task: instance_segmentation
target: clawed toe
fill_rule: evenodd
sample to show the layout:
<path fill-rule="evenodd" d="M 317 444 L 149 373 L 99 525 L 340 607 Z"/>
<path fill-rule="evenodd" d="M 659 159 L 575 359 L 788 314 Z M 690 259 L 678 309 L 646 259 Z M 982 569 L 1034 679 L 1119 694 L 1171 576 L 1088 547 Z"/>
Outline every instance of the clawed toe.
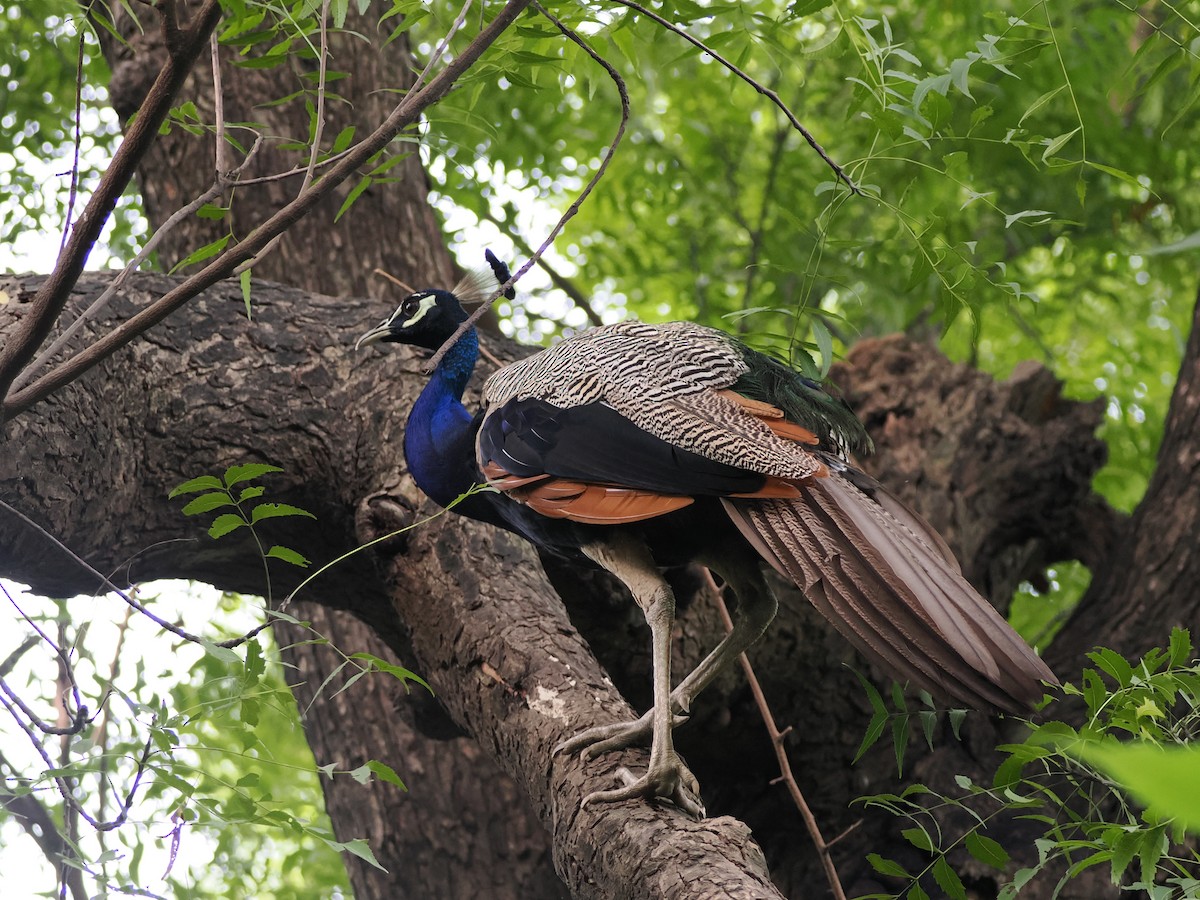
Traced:
<path fill-rule="evenodd" d="M 594 792 L 586 796 L 582 802 L 582 808 L 594 803 L 604 803 L 641 798 L 666 800 L 696 820 L 704 818 L 705 810 L 699 796 L 699 785 L 694 776 L 677 756 L 673 762 L 668 762 L 650 770 L 639 778 L 623 766 L 617 772 L 625 783 L 623 787 L 611 790 Z"/>
<path fill-rule="evenodd" d="M 651 713 L 647 713 L 640 718 L 631 722 L 617 723 L 589 728 L 558 744 L 553 750 L 554 754 L 564 753 L 569 754 L 579 753 L 584 760 L 592 759 L 604 753 L 650 743 L 653 730 L 653 723 Z M 671 721 L 672 728 L 684 723 L 689 719 L 686 715 L 673 714 Z"/>

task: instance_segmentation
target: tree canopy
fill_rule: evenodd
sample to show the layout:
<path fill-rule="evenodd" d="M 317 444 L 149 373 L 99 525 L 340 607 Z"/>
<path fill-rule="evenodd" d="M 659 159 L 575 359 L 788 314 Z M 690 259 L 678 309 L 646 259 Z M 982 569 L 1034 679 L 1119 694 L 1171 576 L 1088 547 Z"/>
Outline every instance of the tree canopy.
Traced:
<path fill-rule="evenodd" d="M 411 0 L 223 0 L 216 32 L 227 68 L 245 78 L 273 72 L 262 94 L 238 98 L 245 121 L 218 122 L 206 102 L 173 101 L 160 130 L 210 147 L 216 134 L 236 166 L 268 144 L 273 173 L 296 167 L 288 187 L 264 205 L 277 208 L 332 174 L 375 126 L 357 89 L 381 104 L 419 95 L 408 83 L 355 83 L 353 55 L 377 55 L 432 84 L 456 62 L 482 50 L 437 97 L 354 166 L 321 222 L 345 248 L 406 244 L 413 236 L 358 227 L 361 207 L 393 192 L 414 159 L 423 165 L 441 226 L 462 267 L 477 267 L 485 243 L 516 264 L 532 256 L 561 214 L 574 211 L 537 271 L 520 282 L 518 300 L 497 305 L 502 329 L 526 342 L 543 342 L 600 320 L 685 318 L 725 328 L 821 377 L 861 339 L 901 331 L 1000 378 L 1031 357 L 1054 371 L 1073 400 L 1103 399 L 1108 460 L 1093 485 L 1117 511 L 1134 512 L 1152 475 L 1191 321 L 1200 230 L 1199 29 L 1189 9 L 1175 4 L 896 2 L 555 2 L 523 9 L 482 48 L 476 41 L 513 3 L 454 4 Z M 256 896 L 301 896 L 345 890 L 329 847 L 370 858 L 366 844 L 328 830 L 312 797 L 282 799 L 308 763 L 285 687 L 290 671 L 263 665 L 258 643 L 235 659 L 213 647 L 160 698 L 142 675 L 118 685 L 78 635 L 81 603 L 38 607 L 88 663 L 92 707 L 116 685 L 136 717 L 156 710 L 155 735 L 181 728 L 223 762 L 186 757 L 208 805 L 178 805 L 179 771 L 163 768 L 148 799 L 159 804 L 145 819 L 200 816 L 213 828 L 215 854 L 256 885 Z M 75 229 L 134 111 L 108 105 L 146 75 L 131 63 L 163 28 L 155 5 L 38 0 L 0 13 L 0 227 L 3 271 L 20 270 L 31 248 Z M 168 238 L 143 266 L 191 276 L 226 258 L 266 219 L 263 199 L 232 179 L 192 214 L 186 243 Z M 1052 560 L 1046 577 L 1025 584 L 1013 615 L 1026 635 L 1046 642 L 1092 575 L 1077 562 Z M 143 175 L 144 206 L 132 187 L 122 191 L 89 265 L 124 266 L 165 217 Z M 342 777 L 394 783 L 420 777 L 366 758 L 338 767 Z M 272 265 L 268 250 L 239 281 L 245 300 L 223 314 L 255 318 L 253 276 Z M 199 877 L 197 870 L 170 884 L 176 896 L 222 896 L 226 886 Z M 136 759 L 145 736 L 133 727 L 107 747 L 115 759 Z M 218 826 L 234 822 L 275 824 L 276 830 L 236 839 Z M 54 681 L 49 655 L 28 673 L 32 693 Z M 356 670 L 386 678 L 388 662 L 369 653 Z M 194 24 L 202 3 L 157 5 Z M 249 751 L 276 764 L 248 771 L 231 760 Z M 120 833 L 135 866 L 145 834 Z M 302 858 L 311 882 L 297 885 L 286 861 Z M 262 867 L 245 861 L 250 856 L 285 855 L 284 864 Z M 212 81 L 206 43 L 195 71 Z M 194 199 L 166 193 L 173 210 Z M 103 768 L 78 776 L 103 781 Z"/>

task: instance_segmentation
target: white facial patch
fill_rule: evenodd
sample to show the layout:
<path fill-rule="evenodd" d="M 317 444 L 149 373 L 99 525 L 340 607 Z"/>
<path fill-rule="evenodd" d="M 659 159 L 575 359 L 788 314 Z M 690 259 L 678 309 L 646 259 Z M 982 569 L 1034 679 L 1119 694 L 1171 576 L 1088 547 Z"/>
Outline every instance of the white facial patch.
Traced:
<path fill-rule="evenodd" d="M 405 299 L 389 321 L 395 321 L 401 317 L 406 306 L 414 299 L 419 300 L 419 306 L 415 312 L 400 324 L 400 328 L 408 328 L 421 319 L 437 302 L 435 295 L 428 293 L 423 295 L 412 295 Z"/>

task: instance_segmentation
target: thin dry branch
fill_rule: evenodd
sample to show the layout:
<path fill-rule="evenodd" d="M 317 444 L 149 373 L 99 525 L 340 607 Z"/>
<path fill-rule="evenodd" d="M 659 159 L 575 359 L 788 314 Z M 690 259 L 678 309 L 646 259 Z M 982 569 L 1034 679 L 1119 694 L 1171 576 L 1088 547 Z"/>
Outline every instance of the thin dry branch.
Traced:
<path fill-rule="evenodd" d="M 632 0 L 612 0 L 616 3 L 643 15 L 687 41 L 711 57 L 779 108 L 794 128 L 837 176 L 855 195 L 864 196 L 863 192 L 838 163 L 831 158 L 822 146 L 800 121 L 774 90 L 767 87 L 699 39 L 651 10 Z"/>
<path fill-rule="evenodd" d="M 211 642 L 159 617 L 125 591 L 115 585 L 111 580 L 80 557 L 61 541 L 36 522 L 1 499 L 0 506 L 40 534 L 67 555 L 79 566 L 97 578 L 100 584 L 120 597 L 127 605 L 141 613 L 162 628 L 189 642 L 203 645 Z M 251 639 L 261 632 L 272 626 L 274 619 L 268 621 L 237 638 L 215 643 L 217 647 L 234 648 Z"/>
<path fill-rule="evenodd" d="M 157 137 L 158 130 L 198 56 L 221 17 L 220 0 L 207 0 L 187 29 L 178 32 L 170 53 L 128 132 L 71 234 L 51 274 L 42 284 L 21 324 L 0 352 L 0 397 L 6 397 L 17 375 L 29 362 L 49 334 L 84 266 L 87 256 L 150 145 Z M 164 8 L 164 30 L 172 20 L 173 7 L 168 3 Z M 6 403 L 0 410 L 0 424 L 14 409 Z"/>
<path fill-rule="evenodd" d="M 424 110 L 444 97 L 462 75 L 518 16 L 530 4 L 530 0 L 509 0 L 469 45 L 420 91 L 410 92 L 377 129 L 351 149 L 327 174 L 235 245 L 226 249 L 205 267 L 86 349 L 6 400 L 2 411 L 5 418 L 20 414 L 45 397 L 74 380 L 214 284 L 232 274 L 236 267 L 260 251 L 276 236 L 294 224 L 337 186 L 388 144 L 402 130 L 417 121 Z M 58 285 L 50 292 L 44 285 L 38 296 L 60 290 L 65 274 L 56 271 L 46 283 Z M 12 355 L 6 347 L 5 355 L 0 355 L 0 377 L 6 372 L 7 361 Z M 0 388 L 11 384 L 11 377 L 0 379 Z M 73 285 L 80 272 L 74 271 L 69 283 Z M 127 137 L 122 149 L 131 141 Z"/>
<path fill-rule="evenodd" d="M 534 0 L 532 7 L 547 18 L 570 40 L 576 44 L 606 71 L 617 87 L 621 105 L 621 117 L 617 130 L 593 176 L 582 189 L 576 199 L 557 221 L 544 241 L 523 265 L 464 321 L 455 332 L 424 365 L 425 372 L 432 371 L 458 339 L 477 322 L 508 289 L 537 263 L 581 206 L 604 175 L 625 132 L 630 114 L 630 100 L 624 80 L 614 67 L 594 50 L 576 33 Z"/>
<path fill-rule="evenodd" d="M 60 877 L 74 900 L 86 900 L 89 896 L 82 879 L 82 871 L 74 866 L 66 865 L 64 860 L 75 858 L 70 846 L 60 833 L 53 816 L 33 793 L 19 796 L 6 796 L 0 803 L 34 841 L 48 861 L 60 873 Z M 0 769 L 7 769 L 20 778 L 18 770 L 0 753 Z"/>
<path fill-rule="evenodd" d="M 779 730 L 756 675 L 746 654 L 741 653 L 739 660 L 770 738 L 780 769 L 780 778 L 786 785 L 793 801 L 801 815 L 820 858 L 826 877 L 835 900 L 847 900 L 830 853 L 831 846 L 845 834 L 839 835 L 834 842 L 826 842 L 815 817 L 807 803 L 793 775 L 784 744 L 784 740 L 790 727 L 783 731 Z M 705 569 L 705 577 L 714 594 L 716 604 L 727 633 L 733 631 L 733 623 L 723 597 L 723 588 L 717 585 L 710 571 Z"/>

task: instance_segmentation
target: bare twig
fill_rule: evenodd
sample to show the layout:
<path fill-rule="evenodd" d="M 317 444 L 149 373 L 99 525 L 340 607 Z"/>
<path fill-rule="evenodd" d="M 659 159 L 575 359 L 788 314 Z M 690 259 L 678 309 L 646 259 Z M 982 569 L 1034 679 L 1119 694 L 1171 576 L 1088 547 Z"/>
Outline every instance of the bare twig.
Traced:
<path fill-rule="evenodd" d="M 603 320 L 595 310 L 587 297 L 574 281 L 558 272 L 544 257 L 538 257 L 538 265 L 548 276 L 554 286 L 560 290 L 577 306 L 582 310 L 593 325 L 598 326 L 603 325 Z M 500 228 L 526 256 L 531 255 L 534 251 L 524 237 L 515 231 L 508 229 L 506 225 L 488 211 L 484 211 L 480 216 Z"/>
<path fill-rule="evenodd" d="M 781 778 L 787 786 L 790 795 L 801 815 L 819 856 L 835 900 L 846 900 L 846 896 L 830 854 L 831 843 L 825 842 L 815 817 L 807 803 L 793 775 L 784 745 L 785 732 L 779 730 L 761 687 L 746 654 L 741 653 L 739 659 L 771 741 L 780 768 Z M 733 623 L 723 598 L 723 589 L 717 585 L 710 571 L 705 569 L 705 577 L 714 594 L 717 607 L 727 632 L 733 631 Z"/>
<path fill-rule="evenodd" d="M 108 775 L 108 758 L 109 726 L 111 721 L 110 706 L 102 700 L 100 704 L 101 715 L 94 731 L 92 740 L 94 745 L 99 748 L 99 762 L 97 804 L 98 817 L 103 818 L 106 812 L 109 782 Z M 124 618 L 118 626 L 118 634 L 110 665 L 107 683 L 107 692 L 111 692 L 120 671 L 120 662 L 125 640 L 134 612 L 133 607 L 127 607 Z M 106 848 L 102 833 L 100 843 L 102 853 Z"/>
<path fill-rule="evenodd" d="M 303 193 L 311 186 L 323 135 L 325 122 L 325 110 L 328 61 L 328 20 L 330 0 L 323 0 L 320 18 L 320 40 L 318 68 L 317 102 L 314 127 L 308 162 L 300 188 L 298 193 Z M 249 269 L 274 250 L 282 240 L 282 232 L 270 241 L 255 255 L 234 268 L 234 274 L 240 274 Z"/>
<path fill-rule="evenodd" d="M 80 723 L 78 727 L 65 733 L 73 734 L 82 728 L 82 724 L 87 718 L 87 709 L 82 700 L 82 696 L 74 676 L 73 668 L 67 653 L 63 648 L 61 640 L 57 642 L 49 637 L 30 616 L 23 611 L 4 584 L 0 582 L 0 590 L 17 613 L 36 634 L 40 640 L 47 644 L 54 652 L 60 666 L 60 670 L 65 672 L 70 685 L 72 698 L 77 712 L 75 718 Z M 41 730 L 47 733 L 59 733 L 47 726 Z"/>
<path fill-rule="evenodd" d="M 82 134 L 81 122 L 83 82 L 83 72 L 85 49 L 85 29 L 81 27 L 78 34 L 75 88 L 74 127 L 73 144 L 73 159 L 68 200 L 59 252 L 61 254 L 67 242 L 70 232 L 78 190 Z M 85 17 L 90 11 L 90 2 L 89 7 L 84 13 Z"/>
<path fill-rule="evenodd" d="M 0 507 L 17 517 L 44 537 L 66 554 L 82 568 L 97 578 L 99 582 L 122 599 L 131 607 L 144 615 L 160 627 L 190 642 L 201 644 L 210 643 L 205 639 L 189 632 L 159 617 L 130 595 L 115 585 L 109 578 L 98 571 L 40 525 L 1 499 Z M 239 637 L 216 643 L 218 647 L 233 648 L 251 639 L 261 632 L 272 626 L 274 620 L 270 620 Z"/>
<path fill-rule="evenodd" d="M 384 278 L 403 290 L 408 294 L 415 293 L 415 289 L 393 275 L 380 268 L 374 268 L 372 274 L 376 274 Z"/>
<path fill-rule="evenodd" d="M 571 218 L 576 214 L 583 203 L 604 175 L 625 132 L 630 114 L 630 100 L 624 80 L 614 67 L 594 50 L 577 34 L 534 0 L 531 6 L 554 23 L 567 38 L 576 44 L 606 71 L 617 87 L 621 105 L 621 118 L 616 132 L 595 172 L 568 209 L 563 213 L 541 245 L 520 268 L 466 319 L 453 334 L 424 365 L 425 371 L 432 371 L 458 339 L 470 329 L 513 284 L 538 262 Z"/>
<path fill-rule="evenodd" d="M 232 176 L 235 166 L 231 147 L 226 138 L 226 128 L 224 112 L 224 98 L 218 39 L 215 29 L 210 35 L 210 52 L 214 94 L 214 120 L 215 138 L 214 159 L 218 181 Z"/>
<path fill-rule="evenodd" d="M 414 83 L 413 89 L 419 88 L 424 82 L 432 68 L 445 51 L 453 37 L 462 27 L 474 0 L 466 0 L 448 31 L 431 54 L 424 67 Z"/>
<path fill-rule="evenodd" d="M 770 101 L 781 110 L 791 124 L 841 181 L 856 195 L 864 196 L 862 191 L 838 163 L 831 158 L 822 146 L 800 121 L 774 90 L 765 86 L 705 43 L 651 10 L 632 0 L 612 0 L 616 3 L 643 15 L 687 41 L 711 57 Z"/>
<path fill-rule="evenodd" d="M 59 256 L 53 272 L 42 284 L 22 321 L 0 352 L 0 397 L 6 396 L 17 374 L 31 359 L 50 332 L 82 270 L 87 256 L 139 163 L 152 142 L 209 35 L 221 17 L 220 0 L 207 0 L 182 35 L 184 39 L 169 56 L 125 137 Z M 12 408 L 6 403 L 0 410 L 0 422 Z M 168 3 L 164 23 L 168 20 L 173 7 Z"/>
<path fill-rule="evenodd" d="M 290 227 L 359 167 L 384 147 L 402 130 L 417 121 L 424 110 L 444 97 L 459 78 L 515 19 L 532 0 L 509 0 L 468 46 L 420 91 L 408 94 L 379 127 L 347 152 L 327 174 L 235 245 L 226 249 L 205 267 L 86 349 L 9 398 L 2 409 L 6 418 L 19 414 L 105 359 L 211 286 L 229 275 L 237 265 L 251 258 L 275 236 Z M 54 290 L 44 288 L 38 293 L 54 296 L 62 289 L 63 274 L 56 274 Z M 0 376 L 4 375 L 9 358 L 17 358 L 6 346 L 5 355 L 0 355 Z M 9 383 L 8 379 L 0 378 L 0 388 Z M 70 281 L 72 286 L 79 273 L 75 271 Z"/>
<path fill-rule="evenodd" d="M 39 642 L 40 638 L 36 635 L 28 635 L 21 644 L 0 663 L 0 678 L 6 676 L 12 669 L 23 655 L 35 645 Z"/>
<path fill-rule="evenodd" d="M 61 868 L 61 878 L 74 900 L 87 900 L 89 895 L 82 880 L 82 871 L 76 867 L 64 865 L 64 859 L 76 857 L 70 846 L 60 833 L 53 816 L 32 793 L 19 796 L 6 796 L 0 802 L 35 842 L 48 861 L 57 868 Z M 15 773 L 18 779 L 22 777 L 7 759 L 0 753 L 0 767 Z"/>

